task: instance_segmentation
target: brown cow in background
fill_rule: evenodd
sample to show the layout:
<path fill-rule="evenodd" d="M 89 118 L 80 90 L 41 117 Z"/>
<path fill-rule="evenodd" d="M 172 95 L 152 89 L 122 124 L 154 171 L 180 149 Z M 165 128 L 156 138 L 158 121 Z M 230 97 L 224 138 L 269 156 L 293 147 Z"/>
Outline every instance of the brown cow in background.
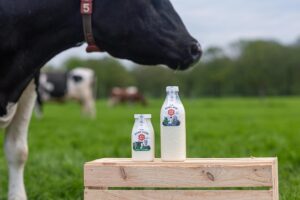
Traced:
<path fill-rule="evenodd" d="M 147 104 L 147 102 L 145 98 L 139 91 L 137 87 L 132 86 L 126 88 L 114 87 L 111 92 L 108 103 L 109 106 L 114 106 L 118 104 L 123 104 L 128 103 L 132 104 L 136 103 L 140 103 L 144 106 L 148 105 Z"/>

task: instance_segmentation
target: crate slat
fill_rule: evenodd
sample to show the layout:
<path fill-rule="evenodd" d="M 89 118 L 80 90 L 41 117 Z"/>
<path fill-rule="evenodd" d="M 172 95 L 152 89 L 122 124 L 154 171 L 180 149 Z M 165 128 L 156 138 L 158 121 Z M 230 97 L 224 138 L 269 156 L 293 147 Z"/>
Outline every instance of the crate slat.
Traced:
<path fill-rule="evenodd" d="M 273 191 L 273 199 L 275 200 L 279 200 L 279 184 L 278 169 L 278 160 L 276 159 L 275 158 L 274 163 L 272 167 L 272 175 L 273 187 L 272 185 Z"/>
<path fill-rule="evenodd" d="M 215 159 L 211 160 L 205 159 L 192 159 L 185 162 L 171 163 L 165 163 L 158 160 L 156 162 L 148 163 L 137 163 L 126 160 L 109 160 L 97 161 L 85 164 L 85 186 L 88 187 L 166 187 L 168 188 L 173 187 L 238 187 L 272 187 L 274 181 L 272 178 L 274 159 L 241 159 L 237 160 L 229 159 Z"/>
<path fill-rule="evenodd" d="M 277 158 L 240 158 L 236 159 L 232 158 L 218 159 L 189 159 L 184 162 L 162 162 L 159 158 L 152 162 L 134 162 L 129 159 L 118 159 L 110 158 L 108 159 L 102 159 L 86 163 L 84 172 L 85 195 L 84 200 L 183 200 L 279 200 L 278 179 L 278 163 Z M 241 190 L 231 190 L 236 187 L 243 189 Z M 206 190 L 211 187 L 214 190 Z"/>
<path fill-rule="evenodd" d="M 93 160 L 95 161 L 87 162 L 85 165 L 99 166 L 108 165 L 122 166 L 123 165 L 132 165 L 137 166 L 141 165 L 162 166 L 166 166 L 170 165 L 179 164 L 180 166 L 184 166 L 192 164 L 200 164 L 198 163 L 205 164 L 212 164 L 231 165 L 238 165 L 242 164 L 244 165 L 251 164 L 249 165 L 258 164 L 271 164 L 275 162 L 277 158 L 200 158 L 202 159 L 196 158 L 190 158 L 183 162 L 167 162 L 163 161 L 160 159 L 155 159 L 154 162 L 133 162 L 132 159 L 128 158 L 102 158 L 104 159 Z"/>
<path fill-rule="evenodd" d="M 272 191 L 246 191 L 242 190 L 236 191 L 224 191 L 220 190 L 216 191 L 200 191 L 192 190 L 188 191 L 182 190 L 93 190 L 85 189 L 85 200 L 146 200 L 205 200 L 272 200 Z"/>

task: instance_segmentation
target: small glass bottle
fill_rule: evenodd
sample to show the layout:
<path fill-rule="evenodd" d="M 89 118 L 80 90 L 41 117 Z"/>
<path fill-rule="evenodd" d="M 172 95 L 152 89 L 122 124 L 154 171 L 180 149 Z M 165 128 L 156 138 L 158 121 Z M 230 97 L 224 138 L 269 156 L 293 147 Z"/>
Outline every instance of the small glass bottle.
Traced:
<path fill-rule="evenodd" d="M 161 109 L 161 125 L 160 123 L 161 131 L 161 156 L 163 161 L 186 161 L 186 125 L 185 110 L 183 105 L 179 97 L 179 86 L 168 86 L 166 89 L 167 95 L 164 103 Z"/>
<path fill-rule="evenodd" d="M 134 115 L 135 121 L 134 126 L 132 132 L 132 157 L 133 161 L 154 161 L 155 153 L 155 145 L 154 130 L 151 121 L 151 115 L 149 114 L 136 114 Z"/>

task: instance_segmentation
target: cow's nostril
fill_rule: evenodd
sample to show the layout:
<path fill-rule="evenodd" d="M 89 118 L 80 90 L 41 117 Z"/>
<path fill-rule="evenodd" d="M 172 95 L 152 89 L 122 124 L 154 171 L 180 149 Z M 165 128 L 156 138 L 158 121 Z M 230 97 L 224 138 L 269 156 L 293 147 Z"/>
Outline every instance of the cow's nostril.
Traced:
<path fill-rule="evenodd" d="M 202 52 L 201 45 L 197 42 L 193 44 L 192 45 L 190 48 L 190 52 L 193 57 L 198 57 L 200 58 L 202 54 Z"/>
<path fill-rule="evenodd" d="M 201 46 L 199 43 L 194 41 L 192 44 L 189 44 L 188 48 L 185 49 L 186 56 L 187 56 L 183 62 L 183 63 L 180 67 L 181 70 L 184 70 L 190 67 L 191 66 L 196 64 L 200 59 L 202 55 L 202 51 Z"/>

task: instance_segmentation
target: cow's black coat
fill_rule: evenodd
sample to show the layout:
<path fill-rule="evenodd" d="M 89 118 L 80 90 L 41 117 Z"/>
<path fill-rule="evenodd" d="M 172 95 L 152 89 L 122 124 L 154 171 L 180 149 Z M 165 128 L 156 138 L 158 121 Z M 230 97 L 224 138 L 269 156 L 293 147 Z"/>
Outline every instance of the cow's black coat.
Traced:
<path fill-rule="evenodd" d="M 0 48 L 0 117 L 6 113 L 6 106 L 8 102 L 17 102 L 22 92 L 42 66 L 50 59 L 57 54 L 64 50 L 74 46 L 79 42 L 83 41 L 83 34 L 81 30 L 81 17 L 78 10 L 79 2 L 72 0 L 9 0 L 11 1 L 0 0 L 0 37 L 1 41 Z"/>
<path fill-rule="evenodd" d="M 24 89 L 47 61 L 59 53 L 69 48 L 82 44 L 84 39 L 83 35 L 80 11 L 80 0 L 0 0 L 0 113 L 0 117 L 6 114 L 6 107 L 8 102 L 17 102 Z M 137 62 L 145 64 L 166 64 L 173 68 L 185 69 L 192 63 L 198 60 L 201 56 L 201 52 L 196 42 L 189 34 L 177 14 L 168 0 L 94 0 L 93 26 L 96 43 L 104 50 L 117 57 L 130 59 Z"/>

